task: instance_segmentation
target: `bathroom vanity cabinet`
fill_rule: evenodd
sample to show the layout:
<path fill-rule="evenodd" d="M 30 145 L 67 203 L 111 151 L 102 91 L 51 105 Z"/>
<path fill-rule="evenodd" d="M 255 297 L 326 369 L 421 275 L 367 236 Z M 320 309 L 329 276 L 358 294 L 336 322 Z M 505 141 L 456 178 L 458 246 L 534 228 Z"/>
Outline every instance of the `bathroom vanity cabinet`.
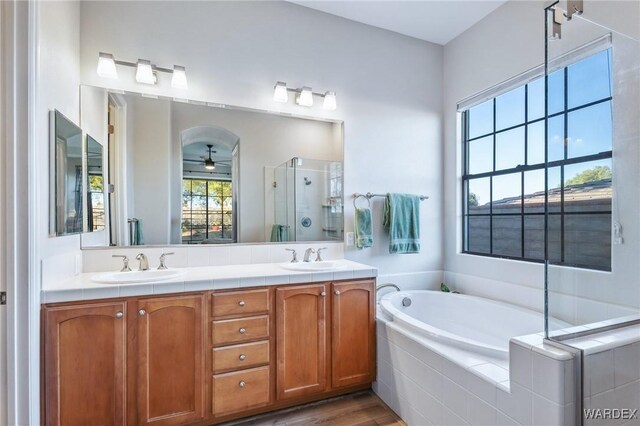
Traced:
<path fill-rule="evenodd" d="M 367 388 L 375 378 L 375 279 L 285 285 L 65 303 L 43 305 L 42 314 L 43 327 L 43 423 L 47 425 L 127 424 L 158 425 L 214 424 Z"/>

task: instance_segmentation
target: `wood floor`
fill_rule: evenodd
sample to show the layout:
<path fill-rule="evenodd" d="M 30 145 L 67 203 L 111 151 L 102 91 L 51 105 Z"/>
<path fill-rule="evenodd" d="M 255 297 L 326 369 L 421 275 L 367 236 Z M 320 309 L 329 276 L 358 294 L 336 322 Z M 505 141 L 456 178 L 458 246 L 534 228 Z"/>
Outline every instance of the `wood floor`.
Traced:
<path fill-rule="evenodd" d="M 305 426 L 309 425 L 338 426 L 407 426 L 402 420 L 371 391 L 366 391 L 290 409 L 275 412 L 227 424 L 237 426 Z"/>

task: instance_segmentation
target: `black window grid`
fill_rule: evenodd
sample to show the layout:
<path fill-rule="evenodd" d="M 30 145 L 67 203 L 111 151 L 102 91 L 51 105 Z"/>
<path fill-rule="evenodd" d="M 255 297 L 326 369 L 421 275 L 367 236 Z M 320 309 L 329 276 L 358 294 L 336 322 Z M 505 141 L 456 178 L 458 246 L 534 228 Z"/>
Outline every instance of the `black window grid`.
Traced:
<path fill-rule="evenodd" d="M 217 182 L 229 183 L 228 181 L 213 179 L 183 178 L 183 182 L 189 182 L 189 190 L 183 193 L 183 200 L 188 199 L 188 208 L 182 207 L 182 217 L 181 232 L 185 224 L 185 219 L 189 221 L 187 227 L 189 231 L 188 237 L 182 236 L 182 242 L 189 244 L 198 243 L 203 240 L 194 238 L 195 231 L 202 230 L 205 234 L 205 239 L 209 239 L 211 231 L 209 225 L 211 221 L 210 218 L 213 214 L 221 216 L 220 231 L 221 235 L 223 235 L 232 228 L 232 225 L 226 225 L 224 217 L 232 214 L 232 210 L 224 208 L 224 199 L 232 197 L 232 192 L 211 195 L 209 191 L 209 183 L 219 183 Z M 193 189 L 193 181 L 204 182 L 204 194 L 194 194 Z M 193 201 L 198 198 L 204 198 L 205 208 L 200 212 L 193 208 Z M 202 214 L 204 211 L 205 225 L 194 225 L 194 217 Z M 210 203 L 213 198 L 217 200 L 220 206 L 220 210 L 214 212 Z"/>
<path fill-rule="evenodd" d="M 529 171 L 546 170 L 556 167 L 560 167 L 560 212 L 548 212 L 549 217 L 560 217 L 560 261 L 550 263 L 571 267 L 610 271 L 612 267 L 604 267 L 565 262 L 565 217 L 573 215 L 612 215 L 612 210 L 583 210 L 579 212 L 565 211 L 565 183 L 564 174 L 565 166 L 613 158 L 612 150 L 589 155 L 569 158 L 568 145 L 568 118 L 570 113 L 612 101 L 612 95 L 568 109 L 568 66 L 563 71 L 563 109 L 548 115 L 545 104 L 545 113 L 542 117 L 529 120 L 529 83 L 524 85 L 524 122 L 498 130 L 496 130 L 496 97 L 492 98 L 493 116 L 493 132 L 469 138 L 469 109 L 462 112 L 462 156 L 463 160 L 462 189 L 462 253 L 497 258 L 527 261 L 537 263 L 543 263 L 544 259 L 526 257 L 525 252 L 525 222 L 527 217 L 546 216 L 545 212 L 527 212 L 525 206 L 525 173 Z M 564 159 L 533 164 L 529 164 L 529 134 L 528 127 L 533 124 L 547 121 L 559 116 L 563 116 L 564 136 Z M 496 170 L 496 143 L 497 135 L 522 127 L 524 131 L 524 164 L 508 169 Z M 494 213 L 493 177 L 520 173 L 520 213 Z M 494 253 L 494 217 L 517 217 L 521 217 L 520 236 L 520 255 L 516 256 Z M 493 143 L 493 171 L 473 174 L 469 174 L 469 143 L 488 137 L 492 137 Z M 468 250 L 468 233 L 469 220 L 473 217 L 489 217 L 489 253 Z M 469 181 L 489 177 L 489 213 L 470 213 L 468 204 L 469 194 Z M 548 128 L 544 125 L 545 142 L 548 142 Z M 544 257 L 548 257 L 548 245 L 545 241 Z M 548 147 L 545 147 L 545 158 L 548 159 Z M 549 202 L 545 194 L 545 204 Z"/>

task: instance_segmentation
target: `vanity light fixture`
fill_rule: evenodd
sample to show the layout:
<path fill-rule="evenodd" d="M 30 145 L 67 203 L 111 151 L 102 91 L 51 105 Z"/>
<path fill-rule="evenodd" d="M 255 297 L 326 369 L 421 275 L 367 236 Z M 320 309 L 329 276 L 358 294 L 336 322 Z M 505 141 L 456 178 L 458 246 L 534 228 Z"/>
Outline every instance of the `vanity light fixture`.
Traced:
<path fill-rule="evenodd" d="M 154 85 L 156 84 L 157 80 L 150 62 L 151 61 L 139 59 L 137 63 L 136 77 L 136 81 L 139 83 Z"/>
<path fill-rule="evenodd" d="M 284 103 L 288 102 L 288 90 L 285 82 L 281 82 L 279 81 L 275 84 L 274 89 L 274 101 L 282 103 Z"/>
<path fill-rule="evenodd" d="M 313 92 L 311 88 L 309 87 L 303 87 L 297 95 L 296 98 L 296 103 L 301 106 L 311 107 L 313 104 Z"/>
<path fill-rule="evenodd" d="M 332 111 L 336 109 L 337 105 L 336 100 L 336 96 L 335 92 L 331 91 L 326 91 L 324 97 L 323 104 L 323 108 L 326 110 L 330 110 Z"/>
<path fill-rule="evenodd" d="M 331 91 L 327 91 L 323 94 L 314 92 L 310 87 L 305 86 L 298 89 L 288 88 L 285 82 L 277 81 L 274 87 L 274 94 L 273 98 L 275 102 L 286 103 L 288 102 L 288 92 L 293 92 L 296 94 L 295 99 L 296 104 L 307 107 L 312 107 L 314 102 L 313 97 L 316 96 L 323 98 L 323 109 L 332 111 L 336 109 L 337 105 L 335 92 Z"/>
<path fill-rule="evenodd" d="M 174 65 L 173 69 L 172 80 L 171 84 L 174 88 L 187 90 L 188 88 L 185 66 Z"/>
<path fill-rule="evenodd" d="M 98 75 L 105 78 L 116 79 L 118 78 L 115 60 L 112 54 L 100 52 L 99 55 L 97 71 Z"/>
<path fill-rule="evenodd" d="M 140 83 L 153 85 L 157 84 L 157 72 L 172 74 L 171 84 L 173 88 L 186 90 L 188 87 L 186 73 L 186 69 L 184 66 L 174 65 L 172 69 L 165 68 L 154 65 L 148 60 L 138 59 L 137 63 L 115 60 L 113 55 L 108 53 L 100 52 L 99 55 L 97 72 L 100 77 L 118 79 L 116 65 L 136 68 L 136 81 Z"/>

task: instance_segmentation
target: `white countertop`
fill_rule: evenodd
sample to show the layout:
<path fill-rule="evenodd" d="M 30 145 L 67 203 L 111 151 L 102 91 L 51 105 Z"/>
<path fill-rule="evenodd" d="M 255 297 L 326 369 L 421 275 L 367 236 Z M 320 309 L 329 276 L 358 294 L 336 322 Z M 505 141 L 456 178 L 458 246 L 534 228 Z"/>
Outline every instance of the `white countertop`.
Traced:
<path fill-rule="evenodd" d="M 296 271 L 285 269 L 277 263 L 271 263 L 179 268 L 172 268 L 184 272 L 177 277 L 155 283 L 107 284 L 94 283 L 91 278 L 104 272 L 82 273 L 68 280 L 50 283 L 41 290 L 41 303 L 51 303 L 135 296 L 251 287 L 262 286 L 368 278 L 377 276 L 377 268 L 347 260 L 341 260 L 345 266 L 339 270 L 314 272 L 308 271 Z"/>

